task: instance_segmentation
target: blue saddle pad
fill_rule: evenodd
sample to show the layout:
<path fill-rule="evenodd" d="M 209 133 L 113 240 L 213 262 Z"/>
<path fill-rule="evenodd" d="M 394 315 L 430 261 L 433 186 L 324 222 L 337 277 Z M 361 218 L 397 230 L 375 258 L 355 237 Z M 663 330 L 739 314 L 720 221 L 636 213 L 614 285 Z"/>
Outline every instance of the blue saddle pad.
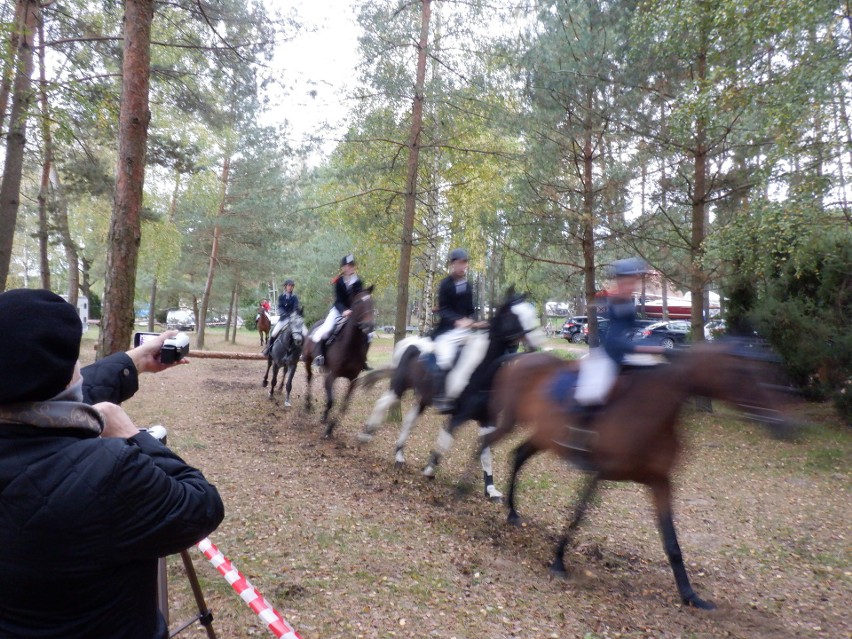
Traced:
<path fill-rule="evenodd" d="M 557 374 L 551 383 L 549 390 L 549 394 L 552 400 L 566 409 L 569 409 L 574 404 L 574 392 L 577 385 L 578 375 L 578 371 L 564 371 Z"/>

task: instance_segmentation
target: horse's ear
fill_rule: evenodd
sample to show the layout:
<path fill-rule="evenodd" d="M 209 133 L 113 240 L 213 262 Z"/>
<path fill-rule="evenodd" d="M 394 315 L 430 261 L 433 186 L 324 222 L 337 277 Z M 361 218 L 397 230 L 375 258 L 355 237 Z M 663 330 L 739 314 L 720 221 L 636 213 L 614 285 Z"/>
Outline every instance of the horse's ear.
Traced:
<path fill-rule="evenodd" d="M 506 300 L 510 300 L 514 298 L 515 296 L 515 287 L 514 283 L 509 286 L 509 287 L 506 292 L 505 298 Z"/>
<path fill-rule="evenodd" d="M 374 285 L 371 285 L 365 289 L 367 293 L 372 294 L 372 293 L 374 289 Z"/>

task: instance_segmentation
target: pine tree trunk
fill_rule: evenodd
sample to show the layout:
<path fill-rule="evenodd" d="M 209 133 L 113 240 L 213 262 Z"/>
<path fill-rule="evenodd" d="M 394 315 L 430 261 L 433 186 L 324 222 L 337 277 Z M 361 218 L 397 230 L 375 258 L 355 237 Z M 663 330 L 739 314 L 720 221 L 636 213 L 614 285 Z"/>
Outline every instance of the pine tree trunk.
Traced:
<path fill-rule="evenodd" d="M 33 97 L 32 85 L 33 59 L 33 39 L 40 13 L 40 6 L 38 0 L 19 0 L 19 9 L 21 9 L 21 21 L 14 26 L 19 33 L 10 119 L 2 181 L 0 188 L 0 292 L 4 291 L 10 269 L 14 235 L 20 202 L 20 190 L 22 178 L 24 150 L 26 138 L 26 120 Z"/>
<path fill-rule="evenodd" d="M 205 322 L 215 274 L 216 266 L 218 262 L 219 244 L 221 236 L 221 225 L 217 223 L 214 227 L 214 231 L 208 270 L 208 274 L 201 301 L 201 308 L 196 315 L 197 329 L 197 336 L 196 345 L 198 349 L 204 349 Z M 221 180 L 219 211 L 217 217 L 220 219 L 224 218 L 228 189 L 228 184 L 230 169 L 230 156 L 228 153 L 224 158 Z"/>
<path fill-rule="evenodd" d="M 421 0 L 421 24 L 420 35 L 417 47 L 417 65 L 412 112 L 412 118 L 408 146 L 409 151 L 404 213 L 398 274 L 396 318 L 394 340 L 396 344 L 406 336 L 406 331 L 409 301 L 409 283 L 416 201 L 420 140 L 422 121 L 426 64 L 426 58 L 431 10 L 431 0 Z"/>
<path fill-rule="evenodd" d="M 40 47 L 38 52 L 39 70 L 39 93 L 41 112 L 41 125 L 43 146 L 42 170 L 38 197 L 38 231 L 39 253 L 39 266 L 42 288 L 51 290 L 51 277 L 48 253 L 49 242 L 48 221 L 48 200 L 50 181 L 50 174 L 53 162 L 53 153 L 51 132 L 46 83 L 45 54 L 43 20 L 38 22 L 38 31 Z M 77 300 L 75 290 L 74 301 L 69 298 L 69 302 L 76 306 Z"/>
<path fill-rule="evenodd" d="M 23 31 L 16 26 L 24 24 L 24 11 L 27 5 L 27 2 L 19 0 L 16 4 L 15 13 L 12 23 L 17 28 L 13 28 L 7 41 L 5 55 L 3 56 L 4 64 L 2 78 L 0 81 L 0 131 L 4 130 L 6 113 L 13 80 L 15 73 L 17 54 L 20 42 L 20 35 Z"/>
<path fill-rule="evenodd" d="M 118 159 L 113 211 L 110 225 L 104 300 L 104 309 L 98 353 L 98 358 L 127 349 L 133 331 L 136 272 L 141 234 L 140 212 L 142 203 L 148 127 L 149 123 L 150 35 L 153 16 L 153 0 L 125 0 L 122 92 L 120 105 Z"/>

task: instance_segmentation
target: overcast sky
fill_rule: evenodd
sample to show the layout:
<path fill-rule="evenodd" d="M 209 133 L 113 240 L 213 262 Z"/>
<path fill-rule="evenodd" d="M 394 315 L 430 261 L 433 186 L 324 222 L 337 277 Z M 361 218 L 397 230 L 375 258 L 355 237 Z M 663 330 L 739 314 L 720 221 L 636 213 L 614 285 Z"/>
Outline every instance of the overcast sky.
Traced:
<path fill-rule="evenodd" d="M 316 133 L 336 135 L 340 130 L 327 131 L 322 124 L 338 125 L 346 113 L 345 92 L 354 84 L 358 30 L 355 20 L 356 8 L 353 0 L 325 0 L 309 2 L 300 2 L 296 0 L 271 0 L 269 5 L 287 14 L 295 7 L 304 26 L 297 38 L 278 47 L 273 62 L 276 77 L 285 90 L 286 95 L 274 88 L 272 94 L 271 120 L 278 122 L 288 120 L 297 139 Z M 327 144 L 326 151 L 334 146 Z"/>

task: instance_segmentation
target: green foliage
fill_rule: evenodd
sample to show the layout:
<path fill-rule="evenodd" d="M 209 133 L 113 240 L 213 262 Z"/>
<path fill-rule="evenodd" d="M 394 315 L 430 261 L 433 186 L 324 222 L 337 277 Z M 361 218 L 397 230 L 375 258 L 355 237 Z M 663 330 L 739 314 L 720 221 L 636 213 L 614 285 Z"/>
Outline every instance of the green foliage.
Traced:
<path fill-rule="evenodd" d="M 846 419 L 852 421 L 851 407 L 848 396 L 852 383 L 852 333 L 849 329 L 849 319 L 852 315 L 852 233 L 846 232 L 827 238 L 817 238 L 790 258 L 767 288 L 765 296 L 755 308 L 755 317 L 758 329 L 784 357 L 792 379 L 814 397 L 834 396 Z"/>

